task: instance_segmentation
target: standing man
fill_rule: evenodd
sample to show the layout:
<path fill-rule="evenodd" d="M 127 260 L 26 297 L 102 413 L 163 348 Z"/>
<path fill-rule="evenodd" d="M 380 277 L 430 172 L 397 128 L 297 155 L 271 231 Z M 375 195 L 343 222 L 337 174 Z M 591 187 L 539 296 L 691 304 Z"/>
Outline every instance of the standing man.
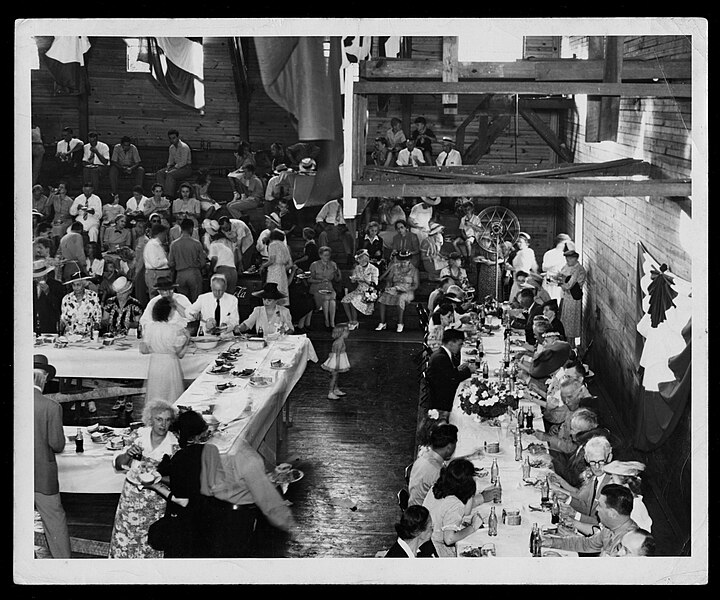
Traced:
<path fill-rule="evenodd" d="M 191 157 L 191 150 L 188 144 L 187 144 L 180 139 L 178 130 L 171 128 L 168 132 L 168 138 L 170 142 L 167 166 L 156 173 L 156 180 L 165 190 L 168 196 L 173 197 L 175 190 L 178 181 L 182 181 L 190 178 L 192 174 Z"/>
<path fill-rule="evenodd" d="M 62 408 L 59 403 L 44 396 L 43 391 L 47 380 L 54 378 L 56 370 L 44 355 L 34 355 L 34 504 L 41 518 L 49 549 L 53 558 L 71 558 L 70 539 L 64 510 L 61 503 L 58 478 L 58 472 L 55 454 L 62 452 L 65 446 L 65 437 L 62 422 Z"/>
<path fill-rule="evenodd" d="M 439 155 L 436 161 L 436 166 L 451 166 L 456 165 L 458 166 L 462 165 L 462 158 L 460 152 L 455 149 L 455 141 L 448 137 L 442 137 L 442 146 L 443 150 Z"/>
<path fill-rule="evenodd" d="M 236 267 L 239 273 L 243 270 L 246 262 L 249 266 L 252 253 L 246 255 L 247 251 L 253 247 L 253 236 L 251 230 L 245 222 L 239 219 L 232 219 L 223 215 L 218 220 L 219 229 L 233 245 Z"/>
<path fill-rule="evenodd" d="M 168 256 L 168 265 L 176 271 L 175 281 L 180 292 L 188 298 L 191 303 L 195 301 L 202 291 L 202 270 L 207 266 L 207 255 L 200 241 L 192 237 L 195 225 L 191 219 L 185 218 L 180 222 L 181 236 L 171 243 Z"/>
<path fill-rule="evenodd" d="M 97 132 L 92 131 L 88 135 L 88 143 L 84 145 L 83 162 L 83 180 L 91 182 L 96 190 L 100 190 L 100 178 L 105 175 L 108 171 L 110 160 L 109 146 L 103 142 L 99 141 Z"/>
<path fill-rule="evenodd" d="M 171 277 L 171 272 L 167 256 L 164 245 L 167 228 L 159 222 L 152 225 L 150 239 L 145 245 L 143 249 L 143 257 L 145 269 L 145 280 L 149 294 L 151 298 L 157 295 L 156 283 L 160 277 Z"/>
<path fill-rule="evenodd" d="M 100 222 L 102 214 L 102 203 L 100 198 L 94 194 L 94 185 L 90 182 L 86 181 L 83 185 L 83 193 L 75 198 L 69 210 L 70 215 L 75 217 L 75 220 L 81 224 L 88 237 L 89 241 L 93 242 L 97 242 L 99 238 L 99 234 Z"/>
<path fill-rule="evenodd" d="M 226 293 L 227 283 L 225 276 L 221 274 L 214 274 L 210 280 L 211 291 L 200 295 L 187 311 L 190 319 L 200 319 L 204 331 L 208 332 L 222 325 L 227 325 L 227 331 L 231 331 L 239 324 L 238 301 L 235 296 Z"/>
<path fill-rule="evenodd" d="M 111 158 L 111 162 L 109 173 L 111 192 L 114 197 L 118 197 L 118 181 L 121 176 L 124 178 L 134 178 L 135 186 L 142 186 L 145 171 L 141 164 L 141 159 L 137 147 L 131 143 L 131 139 L 127 136 L 123 136 L 120 143 L 114 146 Z"/>
<path fill-rule="evenodd" d="M 460 352 L 464 337 L 464 333 L 455 329 L 446 329 L 443 334 L 441 347 L 434 351 L 429 360 L 426 376 L 430 394 L 430 408 L 449 413 L 451 410 L 456 390 L 460 383 L 471 376 L 478 368 L 472 363 L 460 363 Z"/>
<path fill-rule="evenodd" d="M 154 289 L 156 294 L 147 304 L 140 319 L 140 326 L 145 327 L 153 320 L 152 315 L 152 311 L 154 306 L 161 297 L 167 298 L 170 302 L 172 307 L 168 322 L 185 328 L 190 320 L 188 312 L 192 303 L 184 294 L 174 292 L 178 287 L 177 283 L 173 283 L 170 277 L 159 277 Z"/>

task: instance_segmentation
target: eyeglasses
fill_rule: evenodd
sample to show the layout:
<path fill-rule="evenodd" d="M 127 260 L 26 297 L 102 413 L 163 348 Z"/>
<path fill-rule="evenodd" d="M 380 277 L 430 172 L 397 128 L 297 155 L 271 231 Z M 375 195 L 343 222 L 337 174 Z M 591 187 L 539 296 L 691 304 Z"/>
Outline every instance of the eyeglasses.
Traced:
<path fill-rule="evenodd" d="M 589 466 L 599 468 L 599 467 L 603 467 L 607 464 L 608 464 L 606 460 L 600 460 L 598 461 L 586 461 Z"/>

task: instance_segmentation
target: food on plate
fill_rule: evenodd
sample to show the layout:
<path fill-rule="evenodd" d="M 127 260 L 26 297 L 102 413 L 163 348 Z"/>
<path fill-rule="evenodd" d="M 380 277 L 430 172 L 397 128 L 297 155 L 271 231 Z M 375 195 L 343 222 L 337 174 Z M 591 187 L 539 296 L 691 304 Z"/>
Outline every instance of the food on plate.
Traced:
<path fill-rule="evenodd" d="M 264 386 L 268 385 L 272 383 L 272 379 L 268 377 L 258 376 L 254 376 L 249 379 L 251 385 L 256 386 Z"/>
<path fill-rule="evenodd" d="M 543 454 L 547 453 L 547 450 L 543 444 L 532 443 L 527 446 L 526 450 L 532 454 Z"/>
<path fill-rule="evenodd" d="M 143 472 L 138 474 L 138 478 L 140 482 L 146 485 L 151 484 L 156 480 L 156 472 Z"/>
<path fill-rule="evenodd" d="M 278 359 L 279 360 L 272 360 L 271 362 L 271 366 L 277 368 L 281 367 L 282 365 L 282 361 Z"/>
<path fill-rule="evenodd" d="M 482 550 L 480 547 L 468 546 L 461 551 L 460 554 L 461 557 L 482 557 Z"/>
<path fill-rule="evenodd" d="M 303 477 L 303 473 L 299 470 L 290 468 L 290 469 L 278 471 L 277 467 L 270 475 L 271 481 L 277 484 L 286 484 L 293 483 L 297 481 Z"/>
<path fill-rule="evenodd" d="M 255 371 L 256 370 L 249 368 L 247 368 L 240 371 L 234 371 L 233 370 L 232 375 L 240 377 L 248 377 L 252 375 Z"/>

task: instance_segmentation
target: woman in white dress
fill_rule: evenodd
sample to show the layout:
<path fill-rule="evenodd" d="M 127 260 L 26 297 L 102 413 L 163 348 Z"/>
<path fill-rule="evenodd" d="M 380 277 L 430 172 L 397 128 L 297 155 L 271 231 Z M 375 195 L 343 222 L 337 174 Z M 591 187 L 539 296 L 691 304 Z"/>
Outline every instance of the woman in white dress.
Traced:
<path fill-rule="evenodd" d="M 291 333 L 293 329 L 292 317 L 288 308 L 279 305 L 279 301 L 287 297 L 280 292 L 276 283 L 270 282 L 265 284 L 262 290 L 253 293 L 253 295 L 262 299 L 264 305 L 255 308 L 246 320 L 239 324 L 237 328 L 237 333 L 244 333 L 254 328 L 258 333 L 261 329 L 264 334 L 275 335 L 279 333 Z"/>
<path fill-rule="evenodd" d="M 374 310 L 375 303 L 365 301 L 365 293 L 372 288 L 377 288 L 379 275 L 379 271 L 377 267 L 370 263 L 370 258 L 368 250 L 362 249 L 356 253 L 355 257 L 357 264 L 349 279 L 357 284 L 355 289 L 347 294 L 342 298 L 341 302 L 348 318 L 350 331 L 358 328 L 357 312 L 359 311 L 365 315 L 371 315 Z"/>
<path fill-rule="evenodd" d="M 557 278 L 560 271 L 566 263 L 564 254 L 565 244 L 571 240 L 570 236 L 564 233 L 560 233 L 555 238 L 555 246 L 546 252 L 543 256 L 542 263 L 543 287 L 548 293 L 551 299 L 556 299 L 559 305 L 562 298 L 562 291 L 557 282 Z"/>
<path fill-rule="evenodd" d="M 267 268 L 266 283 L 276 283 L 279 291 L 284 296 L 276 301 L 281 306 L 289 306 L 288 279 L 287 272 L 293 264 L 292 258 L 285 240 L 285 234 L 279 228 L 271 231 L 268 238 L 268 257 L 266 261 L 262 263 L 260 269 L 261 273 Z"/>

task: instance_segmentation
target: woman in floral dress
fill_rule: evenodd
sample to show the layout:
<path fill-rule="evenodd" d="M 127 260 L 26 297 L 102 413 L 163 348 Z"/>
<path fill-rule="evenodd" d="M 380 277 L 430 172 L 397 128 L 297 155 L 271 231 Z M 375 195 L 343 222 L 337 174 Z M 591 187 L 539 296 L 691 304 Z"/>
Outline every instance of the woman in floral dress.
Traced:
<path fill-rule="evenodd" d="M 61 302 L 61 333 L 86 336 L 90 334 L 94 323 L 100 324 L 102 316 L 102 310 L 98 294 L 87 288 L 89 277 L 83 277 L 80 272 L 76 272 L 72 279 L 64 283 L 72 285 L 72 292 L 64 296 Z"/>
<path fill-rule="evenodd" d="M 404 326 L 404 310 L 408 303 L 413 301 L 415 291 L 419 286 L 419 272 L 410 261 L 411 253 L 406 251 L 398 254 L 396 262 L 391 263 L 390 267 L 382 277 L 387 277 L 387 284 L 378 299 L 380 306 L 380 322 L 376 328 L 377 331 L 386 329 L 386 306 L 397 306 L 398 316 L 397 333 L 403 332 Z"/>
<path fill-rule="evenodd" d="M 571 288 L 577 284 L 581 291 L 586 278 L 586 272 L 584 268 L 578 261 L 579 255 L 573 246 L 564 252 L 567 264 L 561 268 L 558 278 L 563 294 L 560 306 L 560 313 L 565 330 L 566 340 L 570 343 L 571 347 L 575 347 L 575 339 L 581 337 L 582 325 L 582 297 L 575 299 L 570 292 Z"/>
<path fill-rule="evenodd" d="M 152 549 L 148 544 L 147 535 L 149 526 L 163 516 L 166 508 L 166 500 L 155 491 L 126 480 L 118 503 L 110 543 L 109 558 L 163 558 L 163 552 Z M 178 440 L 174 433 L 170 432 L 170 428 L 176 417 L 175 410 L 169 403 L 159 400 L 154 400 L 147 403 L 143 412 L 143 422 L 146 426 L 136 430 L 129 444 L 113 458 L 113 466 L 117 469 L 128 469 L 130 477 L 136 480 L 139 473 L 154 471 L 165 455 L 171 456 L 179 449 Z"/>
<path fill-rule="evenodd" d="M 350 331 L 356 329 L 359 324 L 357 320 L 357 310 L 366 315 L 371 315 L 374 310 L 374 302 L 367 302 L 365 299 L 365 292 L 378 286 L 379 271 L 377 267 L 370 263 L 370 255 L 367 249 L 362 249 L 357 252 L 355 257 L 358 263 L 350 277 L 351 281 L 357 282 L 357 287 L 342 298 L 341 302 L 348 318 Z"/>

